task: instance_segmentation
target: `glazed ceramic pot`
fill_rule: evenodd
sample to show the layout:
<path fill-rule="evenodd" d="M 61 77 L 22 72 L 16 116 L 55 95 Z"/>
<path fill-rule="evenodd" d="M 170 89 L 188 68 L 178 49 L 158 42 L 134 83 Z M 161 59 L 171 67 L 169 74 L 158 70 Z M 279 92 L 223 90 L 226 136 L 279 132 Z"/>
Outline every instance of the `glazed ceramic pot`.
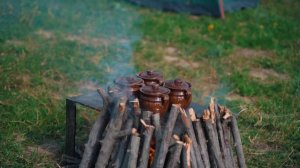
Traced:
<path fill-rule="evenodd" d="M 116 86 L 113 88 L 115 89 L 120 92 L 120 91 L 123 92 L 125 91 L 127 95 L 133 95 L 138 96 L 139 92 L 139 90 L 144 84 L 143 80 L 139 78 L 128 76 L 124 77 L 120 77 L 115 80 L 114 81 L 114 82 Z"/>
<path fill-rule="evenodd" d="M 149 70 L 147 71 L 141 72 L 137 74 L 137 78 L 138 77 L 144 80 L 145 85 L 149 85 L 156 84 L 163 85 L 163 81 L 164 82 L 162 74 L 160 74 L 160 73 L 156 71 Z"/>
<path fill-rule="evenodd" d="M 167 112 L 169 105 L 169 98 L 168 94 L 170 93 L 170 90 L 157 84 L 152 84 L 154 85 L 146 85 L 140 88 L 140 93 L 139 98 L 141 106 L 142 109 L 151 111 L 155 113 L 160 113 L 160 116 L 162 116 Z"/>
<path fill-rule="evenodd" d="M 168 88 L 171 91 L 169 95 L 170 100 L 170 104 L 180 104 L 182 108 L 187 108 L 190 104 L 192 100 L 191 84 L 183 80 L 179 79 L 174 79 L 176 80 L 171 80 L 165 81 L 164 87 Z"/>

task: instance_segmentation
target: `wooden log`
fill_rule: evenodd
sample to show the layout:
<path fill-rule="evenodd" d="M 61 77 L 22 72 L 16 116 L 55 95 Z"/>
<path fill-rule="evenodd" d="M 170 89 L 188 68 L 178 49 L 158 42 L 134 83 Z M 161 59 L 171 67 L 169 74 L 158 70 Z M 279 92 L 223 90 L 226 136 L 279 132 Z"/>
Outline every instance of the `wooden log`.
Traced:
<path fill-rule="evenodd" d="M 130 128 L 132 129 L 128 129 L 120 131 L 116 134 L 116 138 L 122 138 L 122 137 L 137 133 L 137 129 L 135 128 Z"/>
<path fill-rule="evenodd" d="M 233 154 L 233 152 L 231 146 L 231 134 L 229 124 L 231 121 L 231 115 L 232 117 L 230 110 L 229 110 L 223 106 L 217 105 L 216 109 L 217 108 L 220 114 L 222 130 L 223 130 L 224 140 L 224 156 L 226 167 L 231 167 L 236 168 L 237 166 L 234 159 Z"/>
<path fill-rule="evenodd" d="M 188 136 L 188 135 L 185 134 L 183 137 L 183 140 L 185 143 L 184 147 L 182 151 L 183 151 L 182 156 L 182 162 L 181 164 L 183 168 L 186 168 L 197 167 L 197 165 L 196 160 L 192 160 L 191 157 L 192 141 Z"/>
<path fill-rule="evenodd" d="M 187 114 L 181 107 L 180 110 L 180 115 L 187 132 L 193 143 L 192 144 L 192 158 L 194 154 L 197 162 L 197 167 L 200 168 L 204 168 L 204 164 L 201 156 L 200 149 L 200 148 L 197 142 L 194 130 L 192 125 L 191 118 L 187 116 Z"/>
<path fill-rule="evenodd" d="M 158 149 L 159 145 L 160 140 L 161 142 L 162 134 L 161 124 L 160 121 L 161 123 L 160 118 L 160 114 L 158 113 L 156 113 L 152 115 L 152 121 L 155 128 L 154 132 L 155 134 L 154 133 L 155 137 L 155 148 Z"/>
<path fill-rule="evenodd" d="M 137 98 L 135 99 L 132 101 L 131 101 L 133 109 L 133 114 L 132 116 L 134 120 L 134 128 L 139 129 L 140 120 L 142 112 L 140 106 L 139 100 Z"/>
<path fill-rule="evenodd" d="M 197 120 L 193 121 L 194 131 L 195 129 L 196 138 L 198 142 L 200 149 L 201 156 L 203 160 L 205 168 L 206 167 L 210 167 L 210 164 L 208 151 L 206 139 L 202 126 L 201 121 L 199 119 L 195 119 Z"/>
<path fill-rule="evenodd" d="M 165 160 L 168 150 L 169 144 L 175 124 L 176 121 L 179 113 L 179 105 L 175 105 L 173 104 L 170 111 L 167 122 L 162 134 L 162 139 L 158 149 L 156 149 L 155 156 L 152 166 L 152 168 L 163 168 Z"/>
<path fill-rule="evenodd" d="M 196 139 L 198 143 L 201 156 L 205 167 L 210 167 L 210 164 L 208 151 L 207 146 L 207 142 L 202 126 L 202 122 L 201 120 L 196 118 L 196 116 L 195 112 L 191 107 L 189 110 L 189 114 L 190 114 L 193 126 L 195 131 Z"/>
<path fill-rule="evenodd" d="M 137 166 L 137 162 L 139 149 L 140 143 L 140 137 L 136 134 L 131 136 L 131 140 L 129 148 L 127 151 L 128 152 L 129 152 L 128 162 L 128 166 L 126 167 L 131 168 L 136 168 Z"/>
<path fill-rule="evenodd" d="M 246 168 L 246 164 L 244 155 L 242 145 L 240 134 L 238 128 L 237 121 L 234 115 L 232 115 L 231 119 L 231 123 L 230 125 L 233 138 L 235 146 L 238 162 L 240 168 Z"/>
<path fill-rule="evenodd" d="M 126 101 L 128 101 L 124 98 L 121 98 L 119 103 L 118 108 L 114 108 L 118 111 L 118 114 L 114 117 L 116 118 L 111 119 L 110 124 L 109 122 L 108 127 L 106 130 L 106 134 L 103 140 L 101 140 L 102 146 L 99 153 L 95 167 L 100 168 L 105 168 L 107 165 L 109 160 L 115 144 L 117 139 L 116 136 L 120 129 L 121 129 L 123 118 L 124 112 L 125 114 L 126 105 Z"/>
<path fill-rule="evenodd" d="M 142 113 L 142 117 L 141 117 L 144 121 L 146 124 L 150 125 L 151 124 L 151 120 L 153 112 L 149 111 L 143 111 Z"/>
<path fill-rule="evenodd" d="M 222 159 L 222 155 L 220 149 L 218 141 L 217 133 L 215 131 L 213 127 L 212 119 L 210 117 L 211 115 L 209 111 L 208 110 L 204 110 L 203 121 L 204 121 L 205 131 L 207 135 L 207 137 L 210 147 L 211 150 L 210 151 L 218 168 L 225 168 L 224 163 Z"/>
<path fill-rule="evenodd" d="M 211 103 L 213 103 L 215 112 L 216 114 L 216 122 L 217 132 L 219 143 L 220 149 L 222 154 L 222 158 L 224 162 L 225 166 L 225 167 L 230 168 L 234 167 L 233 166 L 230 158 L 230 154 L 226 146 L 225 145 L 225 141 L 222 124 L 222 117 L 218 107 L 217 103 L 216 103 L 214 98 L 211 98 Z"/>
<path fill-rule="evenodd" d="M 123 137 L 122 139 L 118 145 L 117 152 L 117 154 L 114 160 L 113 159 L 113 164 L 112 164 L 114 168 L 118 168 L 121 167 L 122 162 L 124 159 L 125 154 L 126 152 L 129 139 L 129 137 L 127 136 Z M 133 120 L 132 118 L 128 118 L 124 125 L 124 128 L 122 128 L 126 130 L 128 129 L 132 129 L 133 125 Z"/>
<path fill-rule="evenodd" d="M 147 168 L 148 166 L 149 157 L 150 145 L 152 137 L 155 127 L 151 125 L 146 124 L 142 119 L 141 122 L 145 129 L 144 130 L 142 138 L 142 145 L 140 157 L 139 159 L 138 168 Z"/>
<path fill-rule="evenodd" d="M 177 142 L 170 150 L 168 155 L 169 155 L 168 159 L 167 160 L 165 168 L 173 168 L 177 167 L 180 163 L 180 156 L 182 148 L 184 143 L 181 141 L 177 141 Z"/>
<path fill-rule="evenodd" d="M 225 148 L 228 155 L 225 156 L 225 158 L 230 164 L 232 168 L 237 168 L 237 164 L 236 166 L 234 158 L 233 155 L 233 153 L 231 145 L 231 134 L 229 124 L 231 122 L 231 118 L 227 118 L 223 120 L 222 125 L 224 136 Z"/>
<path fill-rule="evenodd" d="M 108 108 L 110 103 L 109 97 L 104 90 L 100 88 L 99 90 L 98 88 L 98 92 L 102 98 L 103 102 L 103 108 L 102 112 L 98 115 L 94 124 L 90 132 L 88 140 L 86 144 L 85 145 L 85 149 L 79 167 L 82 168 L 88 168 L 93 167 L 96 161 L 100 147 L 100 145 L 99 141 L 109 121 L 110 116 Z"/>

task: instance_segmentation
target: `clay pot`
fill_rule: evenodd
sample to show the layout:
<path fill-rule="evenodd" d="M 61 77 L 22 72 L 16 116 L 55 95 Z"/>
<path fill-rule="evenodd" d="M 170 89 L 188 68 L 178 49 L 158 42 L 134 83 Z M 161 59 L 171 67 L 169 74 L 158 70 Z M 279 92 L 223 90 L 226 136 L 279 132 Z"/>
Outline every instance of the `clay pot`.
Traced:
<path fill-rule="evenodd" d="M 139 78 L 128 76 L 124 77 L 120 77 L 115 80 L 114 81 L 114 82 L 116 86 L 114 87 L 113 88 L 120 92 L 124 92 L 128 95 L 133 95 L 138 96 L 139 92 L 139 90 L 144 84 L 143 80 Z"/>
<path fill-rule="evenodd" d="M 146 85 L 140 88 L 140 94 L 139 96 L 141 107 L 143 110 L 147 110 L 151 111 L 155 113 L 160 113 L 160 116 L 163 116 L 166 112 L 168 110 L 169 104 L 169 98 L 168 94 L 170 93 L 170 90 L 164 87 L 162 87 L 157 84 L 152 84 L 154 85 Z"/>
<path fill-rule="evenodd" d="M 180 79 L 176 79 L 174 80 L 170 80 L 166 81 L 164 87 L 168 88 L 171 91 L 169 95 L 170 99 L 170 104 L 180 104 L 182 108 L 187 108 L 190 104 L 192 100 L 191 84 L 187 82 Z"/>
<path fill-rule="evenodd" d="M 163 81 L 163 77 L 160 73 L 156 71 L 149 70 L 147 71 L 141 72 L 137 74 L 137 78 L 138 77 L 144 80 L 145 85 L 149 85 L 156 84 L 163 85 L 164 79 Z"/>

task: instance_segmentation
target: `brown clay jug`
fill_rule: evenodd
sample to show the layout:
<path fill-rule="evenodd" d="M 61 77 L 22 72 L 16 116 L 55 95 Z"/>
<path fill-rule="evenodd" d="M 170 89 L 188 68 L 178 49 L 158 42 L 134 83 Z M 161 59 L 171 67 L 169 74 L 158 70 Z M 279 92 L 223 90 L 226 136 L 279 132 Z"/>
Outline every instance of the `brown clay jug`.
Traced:
<path fill-rule="evenodd" d="M 164 116 L 164 115 L 168 109 L 169 105 L 169 98 L 168 94 L 170 93 L 170 90 L 157 84 L 152 84 L 154 85 L 146 85 L 140 88 L 140 93 L 139 98 L 141 106 L 142 109 L 151 111 L 155 113 L 160 113 L 160 116 Z"/>
<path fill-rule="evenodd" d="M 182 108 L 187 108 L 190 104 L 192 100 L 191 84 L 183 80 L 179 79 L 174 79 L 176 80 L 171 80 L 165 81 L 164 87 L 168 88 L 171 91 L 169 95 L 170 100 L 170 104 L 180 104 Z"/>
<path fill-rule="evenodd" d="M 141 72 L 137 74 L 137 78 L 138 77 L 144 80 L 145 85 L 151 85 L 157 83 L 155 84 L 163 85 L 163 81 L 164 82 L 162 74 L 159 73 L 159 72 L 151 70 L 146 70 L 148 71 Z"/>

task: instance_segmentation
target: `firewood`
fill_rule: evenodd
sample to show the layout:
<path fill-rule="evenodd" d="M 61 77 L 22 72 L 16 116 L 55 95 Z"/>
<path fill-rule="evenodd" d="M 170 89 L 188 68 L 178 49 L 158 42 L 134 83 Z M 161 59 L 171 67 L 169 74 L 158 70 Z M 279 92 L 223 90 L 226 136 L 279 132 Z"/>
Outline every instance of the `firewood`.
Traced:
<path fill-rule="evenodd" d="M 98 168 L 105 168 L 107 165 L 117 139 L 117 137 L 116 139 L 117 134 L 121 128 L 123 119 L 123 116 L 125 112 L 126 106 L 126 101 L 128 101 L 124 98 L 121 98 L 120 101 L 117 108 L 116 106 L 114 109 L 119 112 L 115 112 L 113 113 L 117 113 L 114 118 L 111 119 L 106 130 L 106 132 L 105 137 L 101 141 L 102 145 L 97 159 L 96 166 Z"/>
<path fill-rule="evenodd" d="M 162 132 L 160 120 L 160 114 L 158 113 L 156 113 L 152 115 L 152 121 L 155 128 L 154 132 L 155 134 L 154 133 L 155 137 L 155 148 L 158 149 L 158 145 L 159 143 L 157 142 L 160 142 L 162 137 Z"/>
<path fill-rule="evenodd" d="M 184 143 L 181 141 L 177 141 L 177 143 L 172 147 L 171 148 L 168 154 L 168 157 L 167 162 L 165 167 L 168 168 L 173 168 L 177 167 L 180 163 L 180 156 L 182 148 Z"/>
<path fill-rule="evenodd" d="M 197 167 L 201 168 L 205 166 L 204 165 L 202 158 L 201 157 L 200 151 L 200 148 L 197 142 L 194 130 L 192 125 L 191 118 L 192 117 L 188 117 L 186 112 L 181 108 L 180 109 L 180 115 L 187 132 L 193 143 L 192 144 L 192 148 L 191 150 L 192 156 L 195 155 L 195 158 L 197 162 Z M 188 115 L 190 116 L 189 113 Z"/>
<path fill-rule="evenodd" d="M 145 122 L 147 124 L 151 124 L 151 120 L 153 112 L 149 111 L 143 111 L 142 113 L 142 117 L 141 117 Z"/>
<path fill-rule="evenodd" d="M 225 168 L 224 163 L 222 157 L 222 156 L 219 145 L 217 134 L 214 129 L 213 126 L 213 122 L 211 116 L 213 116 L 215 115 L 211 115 L 209 111 L 208 110 L 204 110 L 203 120 L 204 122 L 205 129 L 207 136 L 208 141 L 209 143 L 211 155 L 212 155 L 216 164 L 218 168 Z"/>
<path fill-rule="evenodd" d="M 126 167 L 131 168 L 136 168 L 137 166 L 137 162 L 139 149 L 140 143 L 140 137 L 136 134 L 131 136 L 131 140 L 129 148 L 127 151 L 128 152 L 129 152 L 128 162 L 128 166 Z"/>
<path fill-rule="evenodd" d="M 130 102 L 132 103 L 133 111 L 132 115 L 134 119 L 134 128 L 138 128 L 137 129 L 139 128 L 141 113 L 142 114 L 139 101 L 137 98 L 132 101 Z"/>
<path fill-rule="evenodd" d="M 120 167 L 124 158 L 125 153 L 126 153 L 127 146 L 128 144 L 129 138 L 130 137 L 126 136 L 124 137 L 123 137 L 118 145 L 116 157 L 113 160 L 113 167 L 118 168 Z M 132 118 L 128 118 L 124 125 L 124 130 L 131 129 L 135 129 L 131 127 L 133 127 L 133 120 Z"/>
<path fill-rule="evenodd" d="M 231 121 L 231 115 L 232 117 L 230 110 L 229 110 L 223 106 L 217 105 L 215 107 L 219 113 L 219 116 L 221 121 L 221 125 L 223 133 L 224 141 L 224 146 L 223 151 L 224 159 L 226 167 L 231 167 L 235 168 L 236 167 L 235 162 L 233 156 L 231 145 L 231 134 L 229 125 L 228 125 Z"/>
<path fill-rule="evenodd" d="M 109 121 L 110 116 L 108 108 L 110 106 L 110 102 L 109 97 L 105 92 L 102 88 L 98 89 L 98 92 L 102 98 L 103 102 L 103 108 L 102 112 L 98 115 L 89 135 L 88 141 L 85 145 L 85 148 L 82 159 L 79 166 L 81 168 L 88 168 L 93 167 L 96 161 L 98 153 L 100 148 L 100 144 L 99 141 Z"/>
<path fill-rule="evenodd" d="M 231 129 L 231 130 L 235 146 L 238 162 L 240 168 L 246 168 L 246 164 L 244 155 L 242 145 L 240 134 L 238 128 L 237 121 L 234 115 L 232 115 L 231 120 L 231 125 L 230 123 Z"/>
<path fill-rule="evenodd" d="M 190 109 L 189 111 L 192 121 L 193 126 L 195 131 L 196 139 L 199 145 L 200 149 L 200 153 L 204 163 L 204 166 L 209 168 L 210 166 L 209 156 L 208 152 L 206 139 L 202 126 L 202 121 L 198 119 L 195 117 L 195 113 L 193 109 Z"/>
<path fill-rule="evenodd" d="M 128 129 L 120 131 L 117 133 L 116 138 L 120 138 L 126 136 L 137 133 L 137 129 L 135 128 L 130 128 L 132 129 Z"/>
<path fill-rule="evenodd" d="M 141 122 L 145 129 L 144 130 L 142 138 L 142 145 L 140 157 L 139 159 L 138 168 L 147 168 L 148 166 L 149 157 L 150 145 L 152 137 L 155 127 L 151 125 L 146 124 L 142 119 Z"/>
<path fill-rule="evenodd" d="M 159 147 L 160 148 L 156 149 L 154 161 L 152 165 L 152 168 L 163 168 L 166 156 L 168 151 L 169 143 L 170 140 L 172 135 L 173 129 L 179 113 L 179 105 L 177 105 L 173 104 L 169 113 L 168 119 L 165 127 L 162 134 L 162 139 L 159 145 Z"/>
<path fill-rule="evenodd" d="M 225 157 L 225 158 L 229 163 L 232 168 L 237 168 L 237 166 L 234 159 L 233 154 L 232 148 L 231 145 L 231 134 L 229 124 L 231 121 L 231 117 L 229 118 L 227 118 L 223 120 L 222 125 L 224 136 L 225 147 L 227 154 Z"/>
<path fill-rule="evenodd" d="M 182 167 L 187 167 L 189 168 L 194 167 L 192 168 L 197 167 L 197 163 L 195 159 L 192 159 L 191 153 L 192 149 L 192 141 L 189 137 L 189 136 L 185 134 L 183 137 L 183 141 L 185 142 L 185 145 L 183 149 L 182 158 Z"/>
<path fill-rule="evenodd" d="M 211 101 L 212 104 L 213 102 L 215 112 L 216 114 L 216 122 L 217 132 L 220 148 L 222 154 L 222 158 L 224 162 L 225 166 L 225 167 L 230 168 L 233 166 L 231 162 L 230 154 L 225 144 L 224 131 L 222 125 L 222 119 L 221 112 L 219 110 L 217 103 L 216 103 L 214 98 L 212 98 Z"/>

